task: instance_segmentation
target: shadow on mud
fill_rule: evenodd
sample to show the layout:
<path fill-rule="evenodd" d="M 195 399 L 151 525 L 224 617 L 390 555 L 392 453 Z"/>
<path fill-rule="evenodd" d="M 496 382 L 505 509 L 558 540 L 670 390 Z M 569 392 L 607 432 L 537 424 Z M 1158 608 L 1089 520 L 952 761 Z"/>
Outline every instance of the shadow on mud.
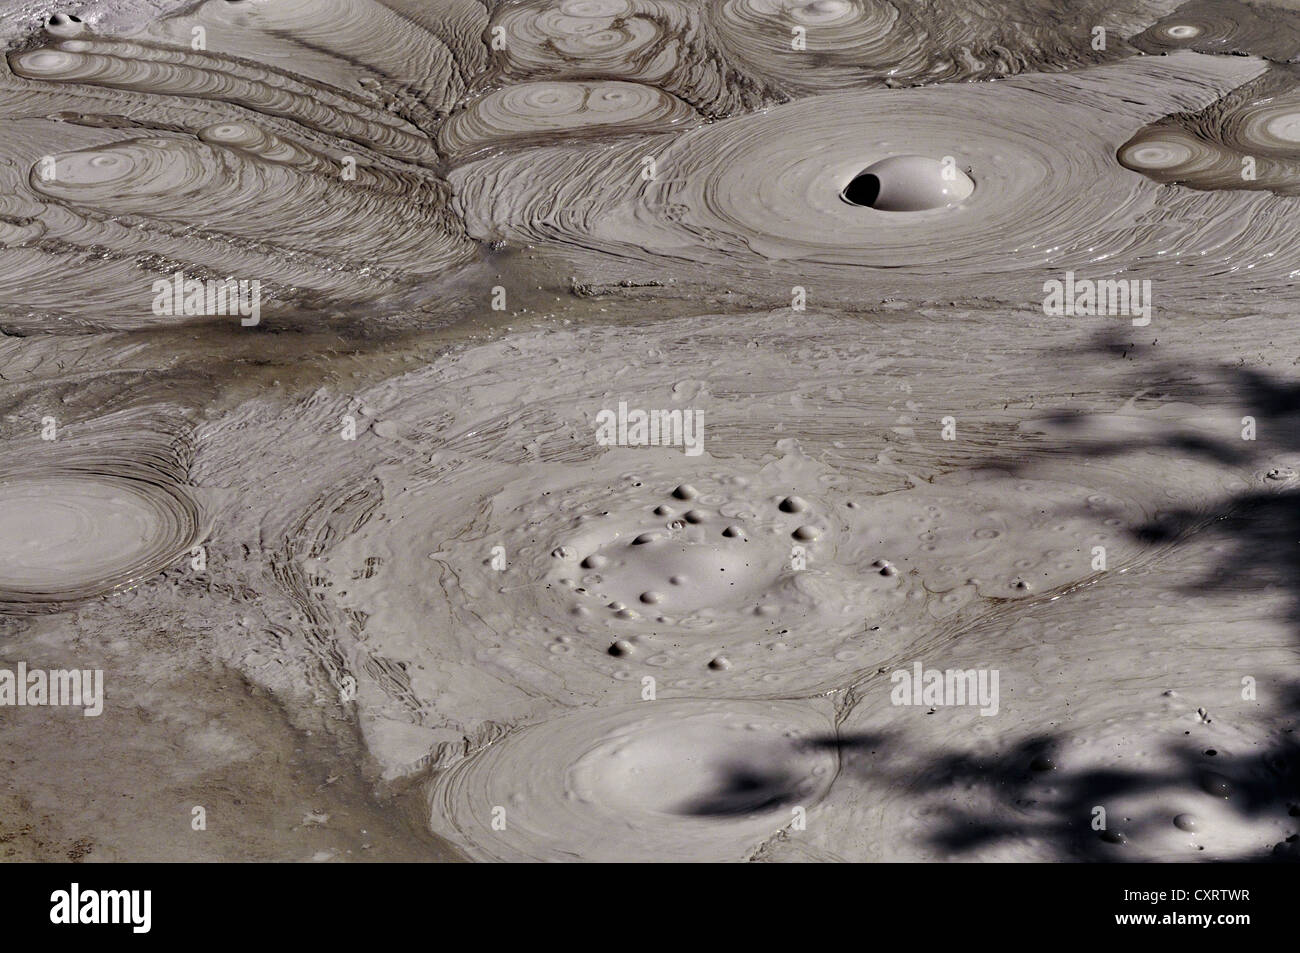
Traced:
<path fill-rule="evenodd" d="M 826 738 L 812 742 L 839 749 L 841 774 L 920 796 L 948 787 L 960 788 L 985 807 L 977 811 L 949 805 L 932 814 L 932 845 L 954 856 L 1032 840 L 1050 845 L 1058 857 L 1082 861 L 1123 862 L 1141 859 L 1138 845 L 1153 824 L 1172 825 L 1173 817 L 1141 821 L 1111 816 L 1104 831 L 1093 830 L 1093 808 L 1133 795 L 1199 791 L 1247 819 L 1287 816 L 1296 821 L 1275 845 L 1220 859 L 1259 862 L 1300 860 L 1300 742 L 1293 733 L 1300 714 L 1300 679 L 1271 689 L 1263 714 L 1282 726 L 1252 750 L 1236 755 L 1196 746 L 1190 739 L 1164 750 L 1170 768 L 1151 771 L 1120 766 L 1072 771 L 1057 754 L 1064 746 L 1064 734 L 1044 733 L 989 757 L 954 751 L 933 751 L 922 774 L 894 769 L 907 742 L 884 734 L 858 740 Z M 1177 548 L 1193 541 L 1218 543 L 1221 555 L 1209 574 L 1188 588 L 1188 592 L 1285 593 L 1294 646 L 1300 647 L 1300 475 L 1293 470 L 1300 462 L 1300 384 L 1254 369 L 1231 367 L 1191 368 L 1157 360 L 1151 352 L 1106 336 L 1089 344 L 1084 355 L 1095 361 L 1141 358 L 1132 391 L 1152 401 L 1234 409 L 1254 419 L 1254 440 L 1232 431 L 1220 439 L 1175 423 L 1120 440 L 1084 439 L 1088 417 L 1071 411 L 1051 419 L 1069 454 L 1098 459 L 1156 451 L 1178 460 L 1227 467 L 1251 477 L 1246 488 L 1200 505 L 1166 506 L 1153 521 L 1129 530 L 1135 541 Z M 1010 474 L 1026 474 L 1036 461 L 1028 456 L 997 461 L 993 466 Z M 1050 788 L 1050 806 L 1038 800 Z M 1195 860 L 1198 852 L 1191 846 L 1186 860 Z"/>

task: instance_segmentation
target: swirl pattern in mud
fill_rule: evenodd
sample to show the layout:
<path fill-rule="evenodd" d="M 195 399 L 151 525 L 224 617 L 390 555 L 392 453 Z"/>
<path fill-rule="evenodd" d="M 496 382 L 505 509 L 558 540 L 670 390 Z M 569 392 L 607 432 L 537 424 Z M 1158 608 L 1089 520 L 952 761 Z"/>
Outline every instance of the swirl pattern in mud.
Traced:
<path fill-rule="evenodd" d="M 793 362 L 780 347 L 755 356 L 774 399 L 792 384 L 816 375 L 842 392 L 845 410 L 829 419 L 814 407 L 781 416 L 802 437 L 796 442 L 772 434 L 762 399 L 713 396 L 748 392 L 755 368 L 720 371 L 707 348 L 695 362 L 643 370 L 637 390 L 620 399 L 699 412 L 717 441 L 692 458 L 680 448 L 600 448 L 591 440 L 601 408 L 618 403 L 603 368 L 618 362 L 626 337 L 612 330 L 583 334 L 588 369 L 525 385 L 509 384 L 526 364 L 559 362 L 574 338 L 554 331 L 528 336 L 527 345 L 485 346 L 360 398 L 361 454 L 330 430 L 347 409 L 320 399 L 285 416 L 239 415 L 210 429 L 195 468 L 205 483 L 243 495 L 246 475 L 224 462 L 256 455 L 276 477 L 258 491 L 314 498 L 308 512 L 278 516 L 255 532 L 289 539 L 307 578 L 285 577 L 314 615 L 332 614 L 321 635 L 338 678 L 353 677 L 372 751 L 393 771 L 424 762 L 451 763 L 465 752 L 448 738 L 448 726 L 470 738 L 496 737 L 498 726 L 536 721 L 564 705 L 626 702 L 649 674 L 663 696 L 792 697 L 832 689 L 990 607 L 1044 597 L 1093 579 L 1094 546 L 1106 546 L 1119 563 L 1133 555 L 1118 526 L 1142 519 L 1143 506 L 1096 479 L 1085 487 L 1058 475 L 1035 480 L 950 478 L 902 490 L 891 467 L 849 475 L 826 459 L 865 399 L 882 427 L 895 417 L 862 393 L 875 349 L 851 322 L 837 327 L 822 343 Z M 779 315 L 708 320 L 719 341 L 764 330 L 771 340 L 807 341 Z M 317 486 L 290 461 L 304 455 L 334 462 L 328 481 Z M 691 336 L 698 321 L 661 326 L 662 334 Z"/>
<path fill-rule="evenodd" d="M 475 758 L 451 768 L 430 793 L 433 825 L 478 858 L 507 861 L 581 859 L 590 861 L 622 862 L 668 856 L 687 861 L 738 860 L 791 821 L 794 810 L 813 811 L 834 777 L 836 762 L 830 721 L 811 707 L 786 702 L 680 701 L 572 713 L 515 733 Z"/>
<path fill-rule="evenodd" d="M 1191 0 L 1132 39 L 1132 44 L 1145 52 L 1163 53 L 1176 49 L 1190 49 L 1206 53 L 1228 53 L 1257 55 L 1279 62 L 1290 62 L 1300 53 L 1300 12 L 1275 5 L 1254 5 L 1236 0 Z"/>
<path fill-rule="evenodd" d="M 12 51 L 6 60 L 14 73 L 0 72 L 6 121 L 25 134 L 13 139 L 0 170 L 7 191 L 0 233 L 6 306 L 26 325 L 54 319 L 76 324 L 135 326 L 160 323 L 152 308 L 151 283 L 181 270 L 201 279 L 258 279 L 272 309 L 323 312 L 384 299 L 393 311 L 416 304 L 411 293 L 470 257 L 472 247 L 447 207 L 448 191 L 433 169 L 439 158 L 431 137 L 439 118 L 466 89 L 461 69 L 481 69 L 485 51 L 457 40 L 446 46 L 414 24 L 385 11 L 409 43 L 362 43 L 365 67 L 348 33 L 382 7 L 341 0 L 306 47 L 283 32 L 307 27 L 315 15 L 307 4 L 230 4 L 220 0 L 130 38 L 100 36 L 58 23 L 42 43 Z M 472 2 L 426 17 L 430 27 L 482 31 L 486 14 Z M 84 288 L 80 295 L 32 281 L 42 269 L 63 272 Z M 433 70 L 421 80 L 395 87 L 384 76 L 410 74 L 419 61 Z M 449 72 L 433 64 L 434 47 L 459 64 Z"/>
<path fill-rule="evenodd" d="M 945 472 L 988 457 L 979 437 L 958 446 L 916 432 L 916 410 L 947 400 L 951 388 L 923 353 L 901 367 L 889 344 L 863 337 L 859 323 L 814 314 L 816 331 L 780 312 L 657 323 L 654 338 L 677 359 L 640 367 L 636 388 L 610 393 L 608 371 L 644 333 L 629 327 L 525 333 L 462 352 L 345 402 L 320 394 L 288 412 L 252 405 L 204 430 L 196 474 L 240 499 L 251 489 L 233 459 L 262 459 L 260 493 L 311 501 L 305 512 L 224 518 L 231 544 L 253 535 L 287 540 L 276 578 L 313 619 L 312 650 L 340 683 L 351 681 L 366 742 L 390 776 L 438 767 L 428 792 L 432 826 L 477 858 L 612 858 L 655 844 L 654 857 L 737 858 L 786 849 L 793 807 L 816 808 L 816 835 L 796 839 L 812 855 L 945 859 L 932 809 L 998 810 L 998 786 L 953 794 L 941 745 L 983 736 L 983 716 L 969 709 L 926 722 L 926 709 L 892 705 L 886 672 L 927 659 L 978 671 L 995 658 L 1003 680 L 998 737 L 1030 739 L 997 770 L 1030 772 L 1032 733 L 1088 667 L 1104 665 L 1107 679 L 1134 664 L 1122 638 L 1100 647 L 1090 616 L 1141 626 L 1149 591 L 1128 582 L 1164 557 L 1165 546 L 1142 542 L 1134 528 L 1151 523 L 1170 498 L 1198 498 L 1223 479 L 1214 466 L 1086 465 L 1045 455 L 1033 474 Z M 678 447 L 599 447 L 593 439 L 600 410 L 620 402 L 701 412 L 705 437 L 697 457 Z M 1102 737 L 1170 684 L 1205 692 L 1213 672 L 1158 666 L 1159 677 L 1133 675 L 1138 694 L 1070 695 L 1080 738 Z M 1171 421 L 1129 412 L 1072 423 L 1046 418 L 1020 427 L 1046 444 L 1158 440 Z M 1197 812 L 1213 857 L 1260 846 L 1275 828 L 1223 813 L 1170 781 L 1170 792 L 1141 809 Z M 1059 847 L 1087 811 L 1040 793 L 1042 835 L 991 846 L 989 856 L 1039 859 Z M 1188 446 L 1236 436 L 1238 414 L 1182 409 Z M 1186 850 L 1176 831 L 1130 825 L 1127 837 L 1155 857 Z M 1086 789 L 1105 742 L 1092 739 L 1088 751 L 1052 755 Z M 770 343 L 740 367 L 716 360 L 722 349 L 749 336 Z M 764 727 L 733 742 L 731 730 L 770 718 L 802 726 L 797 744 Z M 1144 760 L 1140 769 L 1159 776 L 1179 763 L 1177 753 Z M 355 444 L 329 432 L 346 413 L 358 418 Z M 1182 730 L 1173 711 L 1150 723 L 1172 739 Z M 542 365 L 568 371 L 526 380 L 522 369 Z M 874 464 L 855 442 L 863 430 L 873 436 Z M 295 463 L 305 456 L 329 467 L 307 475 Z M 1111 848 L 1085 832 L 1078 850 Z M 582 367 L 563 358 L 581 340 Z M 888 396 L 896 380 L 909 383 L 897 403 Z M 1211 630 L 1185 639 L 1210 645 Z"/>
<path fill-rule="evenodd" d="M 548 149 L 466 165 L 451 173 L 457 201 L 475 237 L 610 249 L 610 269 L 645 276 L 690 273 L 692 259 L 756 281 L 777 301 L 798 284 L 833 299 L 854 294 L 866 274 L 881 294 L 922 294 L 932 286 L 931 269 L 941 263 L 961 280 L 964 293 L 1003 297 L 1020 288 L 1023 303 L 1041 297 L 1042 280 L 1072 270 L 1097 275 L 1140 266 L 1153 280 L 1178 275 L 1162 288 L 1168 295 L 1195 291 L 1197 278 L 1230 281 L 1250 264 L 1249 282 L 1284 285 L 1300 262 L 1296 248 L 1276 234 L 1272 224 L 1294 211 L 1290 200 L 1263 207 L 1251 200 L 1251 222 L 1241 220 L 1246 197 L 1166 196 L 1117 164 L 1112 145 L 1136 125 L 1197 102 L 1205 104 L 1264 71 L 1259 61 L 1181 53 L 1166 58 L 1124 62 L 1065 76 L 1014 78 L 998 85 L 856 93 L 819 97 L 630 148 Z M 841 200 L 846 186 L 876 161 L 906 155 L 931 160 L 934 177 L 970 176 L 974 193 L 955 206 L 902 213 L 881 211 Z M 1146 227 L 1179 204 L 1198 207 L 1195 227 Z M 1225 238 L 1244 229 L 1251 231 L 1249 261 Z M 789 273 L 784 283 L 770 277 L 774 263 Z M 646 154 L 655 158 L 655 177 L 644 175 Z M 580 205 L 572 198 L 580 188 L 587 197 Z"/>
<path fill-rule="evenodd" d="M 1122 164 L 1159 182 L 1172 182 L 1203 190 L 1267 190 L 1285 196 L 1300 195 L 1300 78 L 1294 68 L 1275 67 L 1256 81 L 1242 86 L 1200 112 L 1171 117 L 1144 128 L 1120 148 L 1118 156 Z"/>
<path fill-rule="evenodd" d="M 712 115 L 756 107 L 764 101 L 765 93 L 757 84 L 731 76 L 717 46 L 711 41 L 696 5 L 676 0 L 532 0 L 501 7 L 493 18 L 491 31 L 498 39 L 497 66 L 503 80 L 609 78 L 654 85 Z"/>
<path fill-rule="evenodd" d="M 181 481 L 181 465 L 165 432 L 141 435 L 141 416 L 133 413 L 99 421 L 94 437 L 35 443 L 24 462 L 7 462 L 0 472 L 0 537 L 6 541 L 0 556 L 0 612 L 18 614 L 52 611 L 135 584 L 175 565 L 204 536 L 206 524 L 200 505 Z"/>
<path fill-rule="evenodd" d="M 559 133 L 571 136 L 582 134 L 632 134 L 667 131 L 695 119 L 697 113 L 678 99 L 653 87 L 629 82 L 526 82 L 489 93 L 449 119 L 441 129 L 439 144 L 450 155 L 461 155 L 494 146 L 540 139 Z"/>
<path fill-rule="evenodd" d="M 973 1 L 959 4 L 913 4 L 874 0 L 727 0 L 716 5 L 713 17 L 723 45 L 746 68 L 784 90 L 801 93 L 826 92 L 852 85 L 906 85 L 1003 77 L 1032 70 L 1049 60 L 1057 66 L 1095 61 L 1099 53 L 1090 47 L 1093 26 L 1102 22 L 1118 31 L 1135 22 L 1136 4 L 1098 2 L 1071 4 L 1065 12 L 1053 4 L 1051 26 L 1039 21 L 1044 4 L 1030 1 L 1014 16 L 1005 6 Z"/>

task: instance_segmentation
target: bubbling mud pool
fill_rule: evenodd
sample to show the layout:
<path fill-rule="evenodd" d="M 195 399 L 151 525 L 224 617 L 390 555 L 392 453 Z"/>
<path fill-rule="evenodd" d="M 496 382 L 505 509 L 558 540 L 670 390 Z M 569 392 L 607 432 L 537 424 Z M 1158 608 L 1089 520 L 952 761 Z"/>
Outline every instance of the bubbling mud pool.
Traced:
<path fill-rule="evenodd" d="M 161 427 L 153 434 L 144 429 L 150 420 L 133 415 L 99 419 L 93 434 L 66 436 L 62 442 L 31 440 L 22 456 L 0 474 L 5 552 L 0 561 L 0 603 L 9 614 L 55 610 L 141 581 L 170 566 L 202 539 L 207 525 L 202 506 L 185 485 L 183 436 L 167 433 L 167 414 L 155 411 Z M 57 425 L 52 417 L 47 418 L 47 438 Z"/>
<path fill-rule="evenodd" d="M 447 0 L 146 0 L 23 7 L 0 20 L 0 331 L 0 656 L 107 654 L 106 750 L 131 751 L 131 723 L 114 733 L 114 677 L 137 709 L 169 711 L 217 669 L 275 700 L 283 724 L 335 758 L 303 795 L 221 728 L 253 708 L 222 694 L 203 696 L 211 731 L 187 733 L 152 789 L 165 802 L 180 784 L 263 792 L 273 816 L 241 847 L 280 859 L 671 860 L 1230 860 L 1288 857 L 1297 837 L 1295 503 L 1300 405 L 1295 382 L 1298 14 L 1285 5 L 1117 0 L 918 5 L 856 0 Z M 127 821 L 63 804 L 29 777 L 24 797 L 66 826 L 87 825 L 112 857 L 145 857 L 152 841 Z M 1151 284 L 1149 320 L 1087 302 L 1053 314 L 1043 293 L 1068 279 Z M 176 301 L 205 284 L 258 281 L 261 317 L 151 305 L 177 275 Z M 18 745 L 48 727 L 35 707 L 0 727 Z M 356 781 L 325 810 L 314 800 L 343 773 Z"/>

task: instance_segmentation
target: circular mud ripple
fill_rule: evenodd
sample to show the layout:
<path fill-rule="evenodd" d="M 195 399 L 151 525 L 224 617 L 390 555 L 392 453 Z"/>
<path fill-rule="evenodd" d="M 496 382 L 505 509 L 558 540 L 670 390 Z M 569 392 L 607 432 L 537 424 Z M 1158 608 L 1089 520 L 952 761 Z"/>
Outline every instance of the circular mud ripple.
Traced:
<path fill-rule="evenodd" d="M 33 169 L 32 186 L 48 196 L 88 205 L 112 205 L 119 212 L 164 215 L 174 208 L 179 215 L 189 213 L 178 205 L 178 200 L 189 194 L 215 194 L 226 198 L 217 205 L 238 202 L 239 182 L 228 179 L 216 152 L 207 146 L 179 139 L 139 138 L 102 147 L 55 155 L 56 177 L 46 180 Z"/>
<path fill-rule="evenodd" d="M 715 20 L 729 49 L 753 69 L 783 80 L 810 79 L 818 73 L 844 76 L 873 77 L 891 69 L 895 75 L 913 75 L 922 73 L 935 45 L 917 42 L 914 19 L 903 21 L 897 5 L 869 0 L 728 0 L 720 5 Z M 802 30 L 803 51 L 793 50 L 796 27 Z"/>
<path fill-rule="evenodd" d="M 491 25 L 505 43 L 498 60 L 503 77 L 522 80 L 599 77 L 653 84 L 714 116 L 760 107 L 768 98 L 759 85 L 732 69 L 713 32 L 701 21 L 706 11 L 677 0 L 529 0 L 500 8 Z"/>
<path fill-rule="evenodd" d="M 588 74 L 605 74 L 652 82 L 668 79 L 679 62 L 679 37 L 693 28 L 693 12 L 683 4 L 669 0 L 563 0 L 559 3 L 525 3 L 504 10 L 493 23 L 504 30 L 506 41 L 505 51 L 510 75 L 534 75 L 573 64 Z"/>
<path fill-rule="evenodd" d="M 248 121 L 234 121 L 202 127 L 198 139 L 142 137 L 54 155 L 55 178 L 45 180 L 37 163 L 28 178 L 34 191 L 79 208 L 99 209 L 110 215 L 137 214 L 174 228 L 192 227 L 195 208 L 201 208 L 206 229 L 229 237 L 232 242 L 254 239 L 273 244 L 295 259 L 330 253 L 333 272 L 345 261 L 367 279 L 373 274 L 394 280 L 439 272 L 468 253 L 468 243 L 448 229 L 444 190 L 436 185 L 358 173 L 365 187 L 353 188 L 332 169 L 326 175 L 321 158 Z M 96 220 L 87 220 L 86 229 L 104 229 Z"/>
<path fill-rule="evenodd" d="M 491 92 L 448 120 L 440 131 L 440 148 L 451 154 L 463 154 L 508 141 L 557 134 L 601 133 L 616 134 L 663 132 L 696 118 L 695 110 L 677 98 L 653 87 L 629 82 L 568 82 L 538 81 Z"/>
<path fill-rule="evenodd" d="M 761 492 L 746 492 L 748 479 L 724 480 L 702 484 L 711 490 L 699 504 L 679 515 L 674 508 L 660 504 L 653 512 L 664 512 L 660 520 L 646 519 L 652 500 L 629 486 L 627 494 L 618 493 L 600 510 L 605 518 L 593 520 L 582 516 L 556 528 L 557 538 L 565 541 L 551 555 L 553 564 L 548 574 L 553 590 L 571 589 L 575 607 L 618 605 L 614 615 L 627 620 L 639 618 L 638 611 L 626 608 L 641 603 L 654 609 L 639 609 L 655 622 L 677 622 L 693 628 L 722 623 L 724 619 L 756 614 L 765 604 L 775 612 L 774 602 L 798 602 L 790 563 L 798 518 L 782 514 Z"/>
<path fill-rule="evenodd" d="M 1206 53 L 1235 53 L 1255 55 L 1282 62 L 1289 61 L 1300 53 L 1300 13 L 1274 6 L 1258 9 L 1235 0 L 1204 0 L 1182 4 L 1176 11 L 1129 40 L 1133 46 L 1147 53 L 1162 53 L 1178 49 L 1190 49 Z"/>
<path fill-rule="evenodd" d="M 1252 104 L 1235 117 L 1233 131 L 1242 146 L 1269 154 L 1277 151 L 1288 158 L 1300 159 L 1300 91 L 1294 90 L 1288 95 L 1277 97 L 1268 102 Z"/>
<path fill-rule="evenodd" d="M 1112 64 L 1065 77 L 1040 75 L 1011 78 L 995 88 L 975 84 L 812 97 L 761 113 L 709 124 L 651 148 L 555 149 L 526 156 L 488 159 L 453 170 L 451 179 L 472 236 L 604 247 L 635 261 L 655 257 L 756 270 L 773 262 L 796 263 L 803 285 L 818 279 L 861 282 L 861 267 L 882 269 L 890 290 L 914 281 L 933 291 L 933 266 L 942 266 L 967 295 L 976 286 L 1007 295 L 1007 274 L 1050 268 L 1095 268 L 1125 256 L 1153 269 L 1188 259 L 1206 269 L 1206 229 L 1170 226 L 1157 236 L 1141 225 L 1164 211 L 1165 197 L 1120 167 L 1113 146 L 1137 124 L 1153 121 L 1196 101 L 1207 104 L 1262 72 L 1258 61 L 1180 53 Z M 979 184 L 959 205 L 887 212 L 843 201 L 845 188 L 875 163 L 910 156 L 927 157 Z M 585 180 L 587 201 L 577 210 L 568 197 Z M 643 158 L 652 150 L 657 174 L 646 181 Z M 1042 283 L 1026 278 L 1025 294 L 1038 294 Z M 1241 215 L 1215 210 L 1226 222 L 1240 222 Z M 1286 267 L 1279 257 L 1269 269 Z"/>
<path fill-rule="evenodd" d="M 1117 16 L 1125 15 L 1112 0 L 1082 0 L 1067 6 L 1047 0 L 1026 0 L 996 6 L 977 2 L 901 3 L 884 0 L 724 0 L 706 7 L 726 49 L 749 70 L 785 88 L 804 92 L 836 90 L 846 85 L 951 82 L 1012 75 L 1050 65 L 1053 70 L 1097 60 L 1089 47 L 1092 25 L 1106 23 L 1112 30 Z"/>
<path fill-rule="evenodd" d="M 1172 125 L 1158 125 L 1141 131 L 1119 149 L 1116 159 L 1125 167 L 1140 173 L 1157 182 L 1182 184 L 1206 190 L 1244 188 L 1249 184 L 1242 176 L 1241 157 L 1222 145 L 1198 137 L 1187 130 Z"/>
<path fill-rule="evenodd" d="M 740 859 L 793 820 L 798 810 L 811 811 L 833 781 L 837 763 L 831 722 L 803 704 L 784 702 L 672 700 L 574 712 L 513 732 L 476 756 L 450 768 L 430 790 L 431 825 L 476 858 L 513 861 L 546 860 L 623 861 L 671 860 L 716 861 Z"/>
<path fill-rule="evenodd" d="M 230 121 L 210 125 L 199 130 L 197 135 L 200 141 L 213 145 L 236 149 L 252 154 L 266 161 L 294 166 L 310 171 L 320 171 L 323 166 L 322 160 L 303 147 L 282 138 L 269 130 L 249 122 Z"/>
<path fill-rule="evenodd" d="M 1258 82 L 1230 96 L 1197 115 L 1158 122 L 1139 131 L 1117 151 L 1120 164 L 1161 183 L 1176 183 L 1203 190 L 1266 189 L 1284 195 L 1300 195 L 1300 87 L 1289 73 L 1273 70 Z"/>
<path fill-rule="evenodd" d="M 796 454 L 775 462 L 765 471 L 743 462 L 725 471 L 692 469 L 690 480 L 698 494 L 683 502 L 672 494 L 683 478 L 681 466 L 663 458 L 629 471 L 629 457 L 617 453 L 605 460 L 555 471 L 542 481 L 534 474 L 488 490 L 489 476 L 463 478 L 479 490 L 457 501 L 433 502 L 422 480 L 388 500 L 387 579 L 346 583 L 350 604 L 398 633 L 420 626 L 419 618 L 454 618 L 459 639 L 471 640 L 488 665 L 530 685 L 539 698 L 622 701 L 637 693 L 636 679 L 652 673 L 664 692 L 692 693 L 701 689 L 768 697 L 832 685 L 852 665 L 867 666 L 888 648 L 862 636 L 864 626 L 906 610 L 908 589 L 895 578 L 860 569 L 877 555 L 845 561 L 838 552 L 841 523 L 830 500 L 814 495 L 824 471 Z M 366 529 L 333 554 L 330 572 L 341 580 L 381 542 Z M 440 543 L 434 557 L 442 585 L 430 585 L 429 542 L 447 535 L 449 511 L 490 513 L 468 530 Z M 804 511 L 784 514 L 778 504 L 790 486 L 807 487 Z M 388 594 L 396 587 L 422 593 L 418 611 L 401 607 Z M 507 565 L 495 572 L 489 554 L 497 546 Z M 388 634 L 371 623 L 373 640 Z M 709 666 L 721 654 L 731 666 Z"/>
<path fill-rule="evenodd" d="M 427 166 L 438 157 L 432 140 L 366 96 L 301 78 L 248 58 L 228 59 L 217 52 L 218 28 L 210 23 L 212 45 L 206 53 L 156 42 L 87 37 L 11 53 L 8 61 L 23 81 L 24 114 L 49 118 L 32 120 L 48 154 L 9 157 L 30 169 L 25 183 L 16 182 L 0 232 L 2 242 L 44 240 L 14 253 L 15 265 L 0 280 L 0 293 L 32 324 L 43 311 L 69 323 L 128 327 L 156 323 L 148 273 L 170 277 L 180 264 L 191 278 L 258 278 L 267 310 L 320 312 L 364 300 L 368 306 L 405 307 L 414 286 L 470 258 L 475 251 L 455 216 L 446 184 Z M 124 129 L 96 120 L 93 135 L 71 118 L 91 101 L 100 113 L 136 116 Z M 60 284 L 36 280 L 42 270 L 66 276 Z M 394 163 L 385 156 L 428 161 L 422 165 Z"/>
<path fill-rule="evenodd" d="M 1181 11 L 1155 24 L 1148 30 L 1134 39 L 1134 45 L 1162 52 L 1174 49 L 1196 49 L 1211 52 L 1228 52 L 1240 33 L 1238 20 L 1207 10 L 1199 15 L 1191 16 Z M 1249 38 L 1242 36 L 1243 42 Z"/>
<path fill-rule="evenodd" d="M 1009 87 L 1002 91 L 1005 107 L 992 115 L 946 105 L 946 96 L 920 107 L 881 94 L 866 118 L 845 118 L 862 110 L 852 97 L 825 97 L 728 124 L 716 124 L 672 149 L 658 166 L 671 170 L 659 200 L 691 210 L 680 222 L 683 231 L 734 236 L 765 257 L 886 266 L 960 261 L 963 268 L 979 265 L 999 270 L 1033 252 L 1034 236 L 1049 236 L 1055 248 L 1095 240 L 1100 224 L 1122 216 L 1134 196 L 1104 188 L 1081 190 L 1077 183 L 1108 177 L 1102 157 L 1044 132 L 1058 125 L 1043 113 L 1051 108 L 1037 96 L 1023 100 Z M 840 194 L 859 173 L 877 163 L 920 153 L 980 182 L 960 208 L 938 207 L 899 213 L 859 207 L 840 201 Z"/>
<path fill-rule="evenodd" d="M 0 474 L 0 612 L 27 613 L 51 609 L 130 586 L 174 564 L 200 537 L 200 510 L 184 488 L 141 476 L 73 468 L 45 468 Z"/>
<path fill-rule="evenodd" d="M 189 99 L 235 103 L 264 114 L 297 121 L 321 133 L 364 144 L 400 159 L 434 161 L 437 154 L 426 137 L 397 117 L 347 95 L 236 61 L 216 60 L 199 53 L 160 49 L 129 41 L 98 38 L 65 40 L 46 46 L 9 55 L 9 64 L 18 77 L 51 83 L 81 84 L 137 94 L 175 96 Z"/>

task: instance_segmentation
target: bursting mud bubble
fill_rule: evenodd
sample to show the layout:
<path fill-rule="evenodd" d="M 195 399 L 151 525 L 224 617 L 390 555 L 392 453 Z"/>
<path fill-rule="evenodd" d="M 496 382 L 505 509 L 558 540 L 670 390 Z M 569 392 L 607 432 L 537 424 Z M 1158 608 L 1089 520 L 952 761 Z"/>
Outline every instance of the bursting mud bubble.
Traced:
<path fill-rule="evenodd" d="M 1130 0 L 898 3 L 869 0 L 262 0 L 22 2 L 0 17 L 0 668 L 103 670 L 103 710 L 90 730 L 37 705 L 3 712 L 0 737 L 15 766 L 0 800 L 2 860 L 1243 861 L 1295 856 L 1300 432 L 1300 65 L 1300 11 L 1291 3 Z M 97 794 L 69 792 L 71 762 L 48 754 L 93 746 L 103 767 Z M 214 813 L 240 817 L 238 832 L 195 825 Z"/>

